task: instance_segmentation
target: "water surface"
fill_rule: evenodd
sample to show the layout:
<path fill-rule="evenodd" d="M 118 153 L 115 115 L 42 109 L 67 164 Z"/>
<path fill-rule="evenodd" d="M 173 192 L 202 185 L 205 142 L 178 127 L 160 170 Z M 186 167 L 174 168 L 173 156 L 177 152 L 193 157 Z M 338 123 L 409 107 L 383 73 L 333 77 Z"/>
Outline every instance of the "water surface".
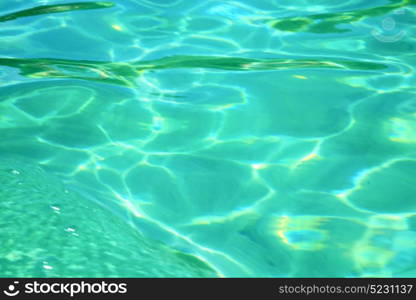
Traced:
<path fill-rule="evenodd" d="M 136 0 L 102 2 L 53 0 L 0 1 L 0 178 L 3 190 L 0 196 L 1 253 L 0 270 L 9 276 L 155 276 L 296 277 L 416 277 L 416 159 L 415 0 L 334 1 L 244 0 L 240 1 Z M 94 264 L 104 266 L 95 273 L 85 273 L 85 256 Z M 160 271 L 159 256 L 165 256 L 172 269 Z M 59 249 L 44 241 L 47 236 L 64 247 Z M 140 273 L 128 266 L 149 266 Z M 56 181 L 64 186 L 57 190 Z"/>

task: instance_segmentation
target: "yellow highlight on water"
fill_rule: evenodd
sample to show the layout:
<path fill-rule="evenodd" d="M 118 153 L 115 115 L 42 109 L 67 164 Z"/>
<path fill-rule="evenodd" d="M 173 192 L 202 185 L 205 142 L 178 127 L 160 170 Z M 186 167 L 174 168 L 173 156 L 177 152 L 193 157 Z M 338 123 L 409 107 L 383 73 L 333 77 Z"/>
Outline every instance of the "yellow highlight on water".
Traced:
<path fill-rule="evenodd" d="M 115 24 L 114 23 L 111 27 L 116 30 L 118 31 L 122 31 L 122 27 L 119 25 Z"/>

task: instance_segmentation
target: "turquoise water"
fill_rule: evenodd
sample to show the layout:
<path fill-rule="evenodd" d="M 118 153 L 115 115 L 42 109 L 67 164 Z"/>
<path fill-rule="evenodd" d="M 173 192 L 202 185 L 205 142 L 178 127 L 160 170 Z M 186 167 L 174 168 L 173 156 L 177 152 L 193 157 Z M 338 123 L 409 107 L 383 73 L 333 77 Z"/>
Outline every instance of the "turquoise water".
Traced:
<path fill-rule="evenodd" d="M 0 276 L 80 277 L 106 277 L 416 277 L 416 81 L 415 0 L 342 1 L 314 0 L 305 1 L 271 0 L 218 1 L 210 0 L 122 0 L 107 2 L 36 0 L 30 1 L 2 0 L 0 8 Z"/>

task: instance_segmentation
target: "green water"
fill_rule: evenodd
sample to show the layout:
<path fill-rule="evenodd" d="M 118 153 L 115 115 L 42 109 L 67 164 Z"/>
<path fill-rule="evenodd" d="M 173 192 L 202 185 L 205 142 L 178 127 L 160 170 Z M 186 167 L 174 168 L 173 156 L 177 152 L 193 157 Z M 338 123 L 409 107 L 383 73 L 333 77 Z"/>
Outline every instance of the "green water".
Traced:
<path fill-rule="evenodd" d="M 0 276 L 7 277 L 336 277 L 416 277 L 416 83 L 414 69 L 416 62 L 416 0 L 343 1 L 313 0 L 244 0 L 240 1 L 188 0 L 133 0 L 104 2 L 52 0 L 2 0 L 0 7 Z"/>

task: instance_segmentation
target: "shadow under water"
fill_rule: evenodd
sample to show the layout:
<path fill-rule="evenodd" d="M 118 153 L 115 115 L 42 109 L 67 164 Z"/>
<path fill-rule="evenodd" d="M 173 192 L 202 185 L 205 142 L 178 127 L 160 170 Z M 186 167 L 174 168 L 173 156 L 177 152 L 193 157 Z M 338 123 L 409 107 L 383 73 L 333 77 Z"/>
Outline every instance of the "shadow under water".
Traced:
<path fill-rule="evenodd" d="M 131 87 L 135 85 L 134 80 L 144 71 L 164 69 L 191 68 L 197 68 L 236 71 L 256 71 L 283 70 L 305 68 L 318 68 L 348 70 L 355 70 L 370 71 L 387 69 L 388 65 L 376 62 L 339 59 L 334 58 L 322 59 L 311 58 L 299 59 L 288 58 L 266 59 L 258 59 L 235 57 L 207 56 L 172 56 L 164 58 L 148 61 L 124 62 L 107 62 L 42 58 L 36 59 L 0 58 L 0 65 L 19 69 L 21 75 L 33 78 L 66 78 L 79 79 L 119 85 Z"/>
<path fill-rule="evenodd" d="M 61 4 L 51 5 L 39 6 L 32 8 L 23 10 L 0 16 L 0 22 L 4 22 L 20 18 L 46 14 L 59 13 L 77 10 L 82 10 L 97 9 L 113 7 L 116 4 L 109 2 L 79 2 L 75 3 Z"/>
<path fill-rule="evenodd" d="M 390 0 L 391 4 L 387 5 L 358 10 L 310 15 L 306 16 L 283 18 L 279 20 L 269 20 L 265 22 L 269 23 L 273 28 L 283 31 L 294 32 L 329 33 L 342 33 L 351 31 L 350 29 L 342 28 L 337 28 L 338 25 L 343 24 L 348 24 L 362 20 L 362 19 L 380 16 L 387 14 L 395 10 L 402 9 L 407 6 L 414 5 L 416 4 L 416 0 L 404 0 L 400 1 L 394 0 Z"/>

